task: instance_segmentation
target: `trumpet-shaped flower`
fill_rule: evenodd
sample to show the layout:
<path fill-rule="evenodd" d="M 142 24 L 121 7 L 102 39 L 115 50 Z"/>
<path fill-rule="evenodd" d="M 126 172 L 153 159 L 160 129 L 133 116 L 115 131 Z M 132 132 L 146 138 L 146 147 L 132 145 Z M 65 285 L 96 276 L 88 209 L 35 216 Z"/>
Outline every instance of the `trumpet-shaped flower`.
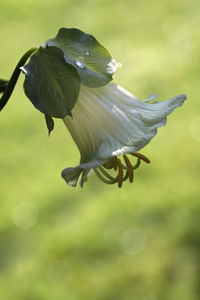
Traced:
<path fill-rule="evenodd" d="M 111 82 L 103 87 L 95 88 L 91 88 L 81 85 L 79 96 L 77 102 L 72 111 L 72 118 L 69 116 L 64 117 L 63 120 L 71 134 L 80 152 L 81 157 L 79 165 L 73 168 L 67 168 L 62 171 L 62 176 L 69 185 L 76 186 L 78 179 L 82 174 L 80 183 L 82 187 L 92 169 L 103 182 L 110 184 L 118 183 L 119 188 L 122 186 L 122 182 L 129 178 L 130 182 L 133 182 L 134 171 L 139 165 L 141 160 L 150 163 L 149 159 L 137 152 L 147 144 L 157 134 L 157 128 L 166 124 L 166 116 L 171 113 L 174 109 L 182 105 L 187 96 L 179 95 L 166 101 L 151 103 L 152 97 L 143 102 L 121 87 Z M 127 154 L 137 157 L 137 163 L 133 166 Z M 115 178 L 107 171 L 111 169 L 117 172 Z M 123 155 L 123 164 L 117 156 Z"/>
<path fill-rule="evenodd" d="M 158 102 L 152 102 L 157 96 L 151 96 L 145 101 L 140 100 L 121 87 L 113 83 L 113 75 L 120 64 L 115 61 L 106 48 L 99 43 L 93 36 L 75 28 L 61 28 L 55 38 L 48 39 L 42 46 L 28 50 L 19 61 L 9 82 L 0 79 L 0 90 L 3 94 L 0 100 L 0 110 L 3 109 L 11 95 L 21 70 L 25 75 L 24 92 L 36 109 L 43 113 L 49 134 L 54 128 L 54 118 L 58 118 L 63 120 L 78 148 L 81 156 L 80 163 L 77 167 L 66 168 L 62 172 L 62 176 L 68 185 L 75 186 L 81 175 L 80 183 L 82 187 L 92 170 L 104 183 L 111 184 L 117 183 L 120 188 L 123 182 L 128 179 L 131 183 L 134 178 L 134 170 L 138 168 L 142 160 L 147 163 L 151 163 L 149 159 L 136 151 L 144 147 L 157 134 L 157 128 L 165 125 L 167 116 L 176 108 L 182 105 L 187 96 L 179 95 L 166 101 Z M 137 159 L 136 164 L 131 162 L 130 157 Z M 118 156 L 123 155 L 123 162 Z M 24 65 L 29 57 L 29 62 Z"/>

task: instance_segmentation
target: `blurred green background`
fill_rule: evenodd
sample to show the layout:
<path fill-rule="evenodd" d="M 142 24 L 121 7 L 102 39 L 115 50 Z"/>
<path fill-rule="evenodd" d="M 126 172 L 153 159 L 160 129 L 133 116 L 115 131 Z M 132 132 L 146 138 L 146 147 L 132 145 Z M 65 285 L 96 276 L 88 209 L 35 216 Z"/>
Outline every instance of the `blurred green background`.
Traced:
<path fill-rule="evenodd" d="M 125 183 L 120 191 L 116 186 L 106 186 L 92 175 L 82 190 L 78 185 L 75 189 L 66 185 L 60 175 L 62 168 L 78 165 L 79 153 L 62 121 L 57 120 L 54 132 L 48 137 L 43 117 L 24 95 L 22 87 L 24 76 L 22 75 L 7 106 L 0 114 L 0 291 L 0 299 L 33 300 L 51 300 L 55 299 L 84 300 L 92 299 L 107 300 L 199 300 L 200 288 L 200 194 L 199 177 L 200 159 L 199 155 L 200 145 L 200 57 L 199 20 L 200 4 L 198 0 L 139 1 L 129 0 L 54 0 L 9 0 L 0 2 L 1 51 L 0 58 L 0 78 L 9 78 L 17 62 L 24 52 L 30 48 L 41 44 L 47 39 L 55 36 L 60 27 L 77 27 L 95 36 L 123 66 L 116 72 L 115 81 L 143 100 L 153 93 L 159 93 L 161 101 L 181 93 L 188 94 L 188 99 L 182 107 L 169 116 L 167 126 L 159 129 L 158 135 L 141 152 L 151 159 L 151 165 L 142 165 L 137 171 L 134 184 Z"/>

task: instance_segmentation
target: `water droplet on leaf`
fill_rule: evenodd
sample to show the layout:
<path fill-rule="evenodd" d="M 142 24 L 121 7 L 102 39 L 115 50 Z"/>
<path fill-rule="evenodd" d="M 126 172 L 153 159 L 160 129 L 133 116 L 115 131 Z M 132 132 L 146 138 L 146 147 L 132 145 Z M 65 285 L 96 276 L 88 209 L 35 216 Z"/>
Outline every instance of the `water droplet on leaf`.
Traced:
<path fill-rule="evenodd" d="M 108 64 L 107 70 L 106 68 L 107 73 L 112 74 L 116 71 L 117 68 L 122 66 L 122 64 L 120 63 L 118 63 L 112 58 Z"/>
<path fill-rule="evenodd" d="M 106 68 L 107 73 L 112 74 L 116 71 L 117 67 L 117 65 L 114 59 L 111 59 L 111 60 L 108 64 L 107 70 Z"/>

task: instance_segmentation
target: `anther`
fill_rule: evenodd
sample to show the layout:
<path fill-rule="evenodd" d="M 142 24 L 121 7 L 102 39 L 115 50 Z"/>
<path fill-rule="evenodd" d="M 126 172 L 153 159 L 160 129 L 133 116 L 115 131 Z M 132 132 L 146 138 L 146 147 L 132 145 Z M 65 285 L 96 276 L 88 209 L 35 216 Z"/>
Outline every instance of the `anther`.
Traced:
<path fill-rule="evenodd" d="M 116 172 L 118 164 L 117 159 L 117 157 L 113 157 L 113 168 Z"/>
<path fill-rule="evenodd" d="M 118 167 L 118 187 L 121 188 L 122 187 L 123 177 L 123 169 L 120 159 L 117 159 Z"/>
<path fill-rule="evenodd" d="M 117 157 L 113 157 L 111 158 L 106 162 L 103 164 L 104 168 L 108 169 L 112 169 L 113 168 L 116 172 L 117 168 Z"/>
<path fill-rule="evenodd" d="M 129 180 L 132 184 L 133 181 L 133 177 L 134 175 L 133 171 L 133 167 L 129 159 L 126 155 L 123 155 L 123 157 L 127 167 L 128 177 L 129 175 Z"/>
<path fill-rule="evenodd" d="M 150 163 L 150 161 L 147 157 L 140 153 L 138 153 L 132 152 L 134 153 L 130 153 L 130 155 L 137 157 L 140 159 L 142 159 L 144 162 L 149 163 Z"/>

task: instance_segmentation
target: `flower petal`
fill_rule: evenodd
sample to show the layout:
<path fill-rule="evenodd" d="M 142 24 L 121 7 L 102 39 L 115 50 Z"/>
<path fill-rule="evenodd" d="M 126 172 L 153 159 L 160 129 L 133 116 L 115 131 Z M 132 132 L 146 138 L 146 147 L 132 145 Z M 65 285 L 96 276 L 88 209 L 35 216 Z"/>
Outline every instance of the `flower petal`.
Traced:
<path fill-rule="evenodd" d="M 153 137 L 157 132 L 157 128 L 166 124 L 166 116 L 183 103 L 186 98 L 186 95 L 179 95 L 166 101 L 150 103 L 138 99 L 120 86 L 111 83 L 103 87 L 97 88 L 89 88 L 82 85 L 80 91 L 78 100 L 72 111 L 73 118 L 67 116 L 63 119 L 79 149 L 81 156 L 80 168 L 91 168 L 103 163 L 110 157 L 137 151 L 146 145 Z"/>
<path fill-rule="evenodd" d="M 90 168 L 86 169 L 83 170 L 80 182 L 80 186 L 83 187 L 83 185 L 87 180 L 87 178 L 91 170 Z"/>
<path fill-rule="evenodd" d="M 71 186 L 75 187 L 79 178 L 80 175 L 83 170 L 77 167 L 73 168 L 67 168 L 62 171 L 61 175 L 68 185 L 69 184 Z"/>

